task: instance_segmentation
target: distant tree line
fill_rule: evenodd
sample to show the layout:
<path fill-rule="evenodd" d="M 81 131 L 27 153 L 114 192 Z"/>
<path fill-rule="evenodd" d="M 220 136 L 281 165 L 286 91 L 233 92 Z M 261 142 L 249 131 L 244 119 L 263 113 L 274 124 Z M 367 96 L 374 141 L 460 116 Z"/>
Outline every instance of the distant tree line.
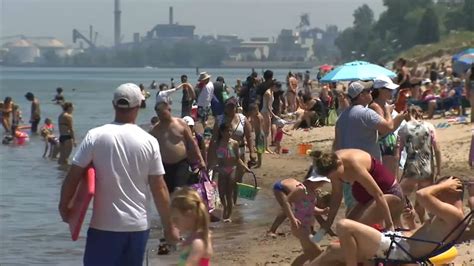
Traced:
<path fill-rule="evenodd" d="M 354 19 L 353 26 L 344 30 L 336 40 L 336 46 L 340 49 L 342 60 L 362 59 L 374 62 L 382 62 L 390 60 L 400 52 L 410 48 L 418 44 L 426 44 L 440 41 L 440 36 L 448 33 L 453 30 L 461 30 L 474 31 L 474 0 L 465 0 L 464 4 L 455 6 L 442 4 L 440 3 L 436 4 L 431 0 L 383 0 L 384 5 L 387 9 L 382 13 L 377 21 L 375 21 L 373 12 L 368 5 L 365 4 L 356 9 L 353 14 Z"/>
<path fill-rule="evenodd" d="M 33 65 L 54 66 L 73 66 L 96 67 L 141 67 L 145 66 L 164 67 L 182 67 L 205 66 L 219 66 L 227 55 L 225 49 L 221 46 L 198 41 L 185 41 L 172 44 L 158 42 L 145 45 L 132 45 L 128 47 L 119 49 L 107 48 L 103 48 L 89 49 L 82 53 L 77 54 L 73 56 L 61 57 L 51 51 L 43 54 L 40 60 Z M 12 56 L 3 58 L 6 65 L 19 65 L 18 60 Z"/>
<path fill-rule="evenodd" d="M 170 45 L 158 42 L 145 46 L 137 46 L 126 49 L 108 49 L 101 51 L 89 51 L 75 56 L 72 60 L 72 64 L 78 66 L 106 66 L 141 67 L 145 66 L 164 67 L 178 67 L 201 66 L 219 66 L 226 55 L 225 48 L 214 44 L 209 44 L 198 41 L 184 41 Z"/>

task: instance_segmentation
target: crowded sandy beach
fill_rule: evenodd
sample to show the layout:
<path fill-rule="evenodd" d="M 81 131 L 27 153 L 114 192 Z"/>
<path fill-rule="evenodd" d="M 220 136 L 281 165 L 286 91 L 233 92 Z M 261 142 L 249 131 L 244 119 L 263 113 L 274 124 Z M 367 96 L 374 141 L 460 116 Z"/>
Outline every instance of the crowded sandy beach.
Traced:
<path fill-rule="evenodd" d="M 196 78 L 181 74 L 179 81 L 117 84 L 117 88 L 110 88 L 109 112 L 114 115 L 113 122 L 90 129 L 85 136 L 77 137 L 74 125 L 74 101 L 59 87 L 51 101 L 63 109 L 56 118 L 41 116 L 41 103 L 51 99 L 40 99 L 32 92 L 25 92 L 25 97 L 31 104 L 30 109 L 21 111 L 14 98 L 7 96 L 1 104 L 4 147 L 27 147 L 29 138 L 42 138 L 44 145 L 43 158 L 56 161 L 65 172 L 58 198 L 58 216 L 69 225 L 73 239 L 85 237 L 83 265 L 268 265 L 359 265 L 401 265 L 421 263 L 468 265 L 474 263 L 472 254 L 474 194 L 472 170 L 474 137 L 472 111 L 474 78 L 472 64 L 461 71 L 448 64 L 432 64 L 423 69 L 410 67 L 401 57 L 391 66 L 386 67 L 359 61 L 350 62 L 339 66 L 322 65 L 312 77 L 310 71 L 288 73 L 285 79 L 277 80 L 271 70 L 251 73 L 233 86 L 226 84 L 225 77 L 202 71 Z M 136 125 L 137 118 L 143 109 L 154 109 L 156 116 L 149 117 L 150 124 Z M 151 205 L 158 211 L 160 221 L 152 221 Z M 92 215 L 81 232 L 82 219 L 87 212 Z M 83 195 L 86 185 L 89 192 Z"/>

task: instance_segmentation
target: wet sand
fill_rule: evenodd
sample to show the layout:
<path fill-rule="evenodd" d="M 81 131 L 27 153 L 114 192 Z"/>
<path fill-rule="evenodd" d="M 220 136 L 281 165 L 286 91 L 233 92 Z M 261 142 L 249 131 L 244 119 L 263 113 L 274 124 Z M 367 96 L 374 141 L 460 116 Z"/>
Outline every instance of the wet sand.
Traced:
<path fill-rule="evenodd" d="M 334 127 L 323 127 L 307 131 L 301 130 L 293 131 L 293 137 L 284 136 L 282 146 L 290 149 L 290 154 L 275 155 L 265 154 L 262 169 L 255 169 L 261 189 L 255 201 L 239 200 L 240 205 L 236 207 L 231 224 L 213 223 L 213 234 L 215 254 L 212 258 L 212 265 L 288 265 L 301 253 L 301 247 L 297 240 L 291 235 L 288 220 L 277 230 L 283 234 L 274 239 L 266 236 L 266 232 L 280 208 L 273 198 L 271 187 L 275 181 L 290 177 L 302 179 L 310 163 L 309 157 L 296 154 L 297 143 L 308 142 L 312 144 L 314 149 L 330 149 L 334 134 Z M 467 164 L 467 157 L 471 134 L 471 125 L 456 125 L 452 124 L 451 127 L 437 130 L 438 140 L 441 146 L 443 165 L 442 175 L 456 175 L 466 177 L 473 175 Z M 465 243 L 458 246 L 459 255 L 455 261 L 455 265 L 474 265 L 473 242 Z M 150 252 L 150 265 L 169 265 L 175 263 L 176 254 L 168 256 L 157 256 Z M 327 238 L 320 243 L 323 248 L 333 239 Z M 446 119 L 437 119 L 432 121 L 435 125 L 441 122 L 446 122 Z M 338 217 L 343 217 L 344 209 L 343 204 Z M 469 237 L 473 240 L 474 236 L 472 232 Z"/>

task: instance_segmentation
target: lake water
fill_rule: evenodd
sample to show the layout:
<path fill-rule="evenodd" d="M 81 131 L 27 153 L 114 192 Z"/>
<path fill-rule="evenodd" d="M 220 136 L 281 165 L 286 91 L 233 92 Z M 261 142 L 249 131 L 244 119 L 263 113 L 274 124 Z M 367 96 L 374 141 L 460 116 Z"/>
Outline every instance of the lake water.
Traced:
<path fill-rule="evenodd" d="M 52 265 L 81 265 L 85 241 L 84 237 L 89 219 L 87 216 L 80 239 L 76 242 L 71 242 L 67 225 L 62 222 L 57 211 L 60 188 L 66 172 L 53 161 L 41 157 L 44 147 L 43 142 L 39 136 L 32 136 L 27 144 L 22 146 L 0 145 L 0 265 L 16 264 L 21 265 L 41 264 Z M 187 74 L 192 84 L 198 79 L 194 69 L 169 69 L 119 68 L 12 68 L 0 67 L 0 99 L 10 96 L 22 109 L 24 122 L 29 121 L 30 103 L 24 98 L 25 92 L 32 91 L 41 103 L 42 120 L 48 116 L 56 125 L 58 116 L 62 111 L 60 107 L 52 103 L 56 87 L 63 87 L 66 100 L 72 101 L 75 107 L 74 114 L 74 126 L 78 142 L 83 138 L 89 129 L 113 121 L 112 94 L 116 87 L 125 82 L 142 83 L 148 86 L 153 79 L 158 83 L 169 83 L 171 77 L 178 81 L 181 74 Z M 244 80 L 251 71 L 244 69 L 200 69 L 211 74 L 213 80 L 218 76 L 223 76 L 229 85 L 234 86 L 236 79 Z M 137 124 L 147 124 L 153 115 L 154 91 L 148 102 L 148 108 L 140 111 Z M 255 208 L 249 207 L 243 209 L 236 216 L 246 217 L 246 221 L 259 218 Z M 181 91 L 174 94 L 174 114 L 180 113 L 180 105 Z M 278 79 L 284 81 L 287 70 L 276 70 L 274 75 Z"/>

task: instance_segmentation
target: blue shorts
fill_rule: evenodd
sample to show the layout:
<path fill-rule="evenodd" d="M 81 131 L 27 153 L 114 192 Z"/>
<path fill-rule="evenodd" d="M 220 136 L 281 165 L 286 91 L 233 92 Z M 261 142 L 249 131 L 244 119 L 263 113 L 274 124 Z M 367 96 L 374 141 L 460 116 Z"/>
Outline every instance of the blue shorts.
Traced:
<path fill-rule="evenodd" d="M 149 230 L 133 232 L 119 232 L 105 231 L 92 228 L 89 228 L 87 234 L 87 238 L 83 264 L 86 266 L 119 265 L 142 266 L 147 242 L 149 235 Z"/>

